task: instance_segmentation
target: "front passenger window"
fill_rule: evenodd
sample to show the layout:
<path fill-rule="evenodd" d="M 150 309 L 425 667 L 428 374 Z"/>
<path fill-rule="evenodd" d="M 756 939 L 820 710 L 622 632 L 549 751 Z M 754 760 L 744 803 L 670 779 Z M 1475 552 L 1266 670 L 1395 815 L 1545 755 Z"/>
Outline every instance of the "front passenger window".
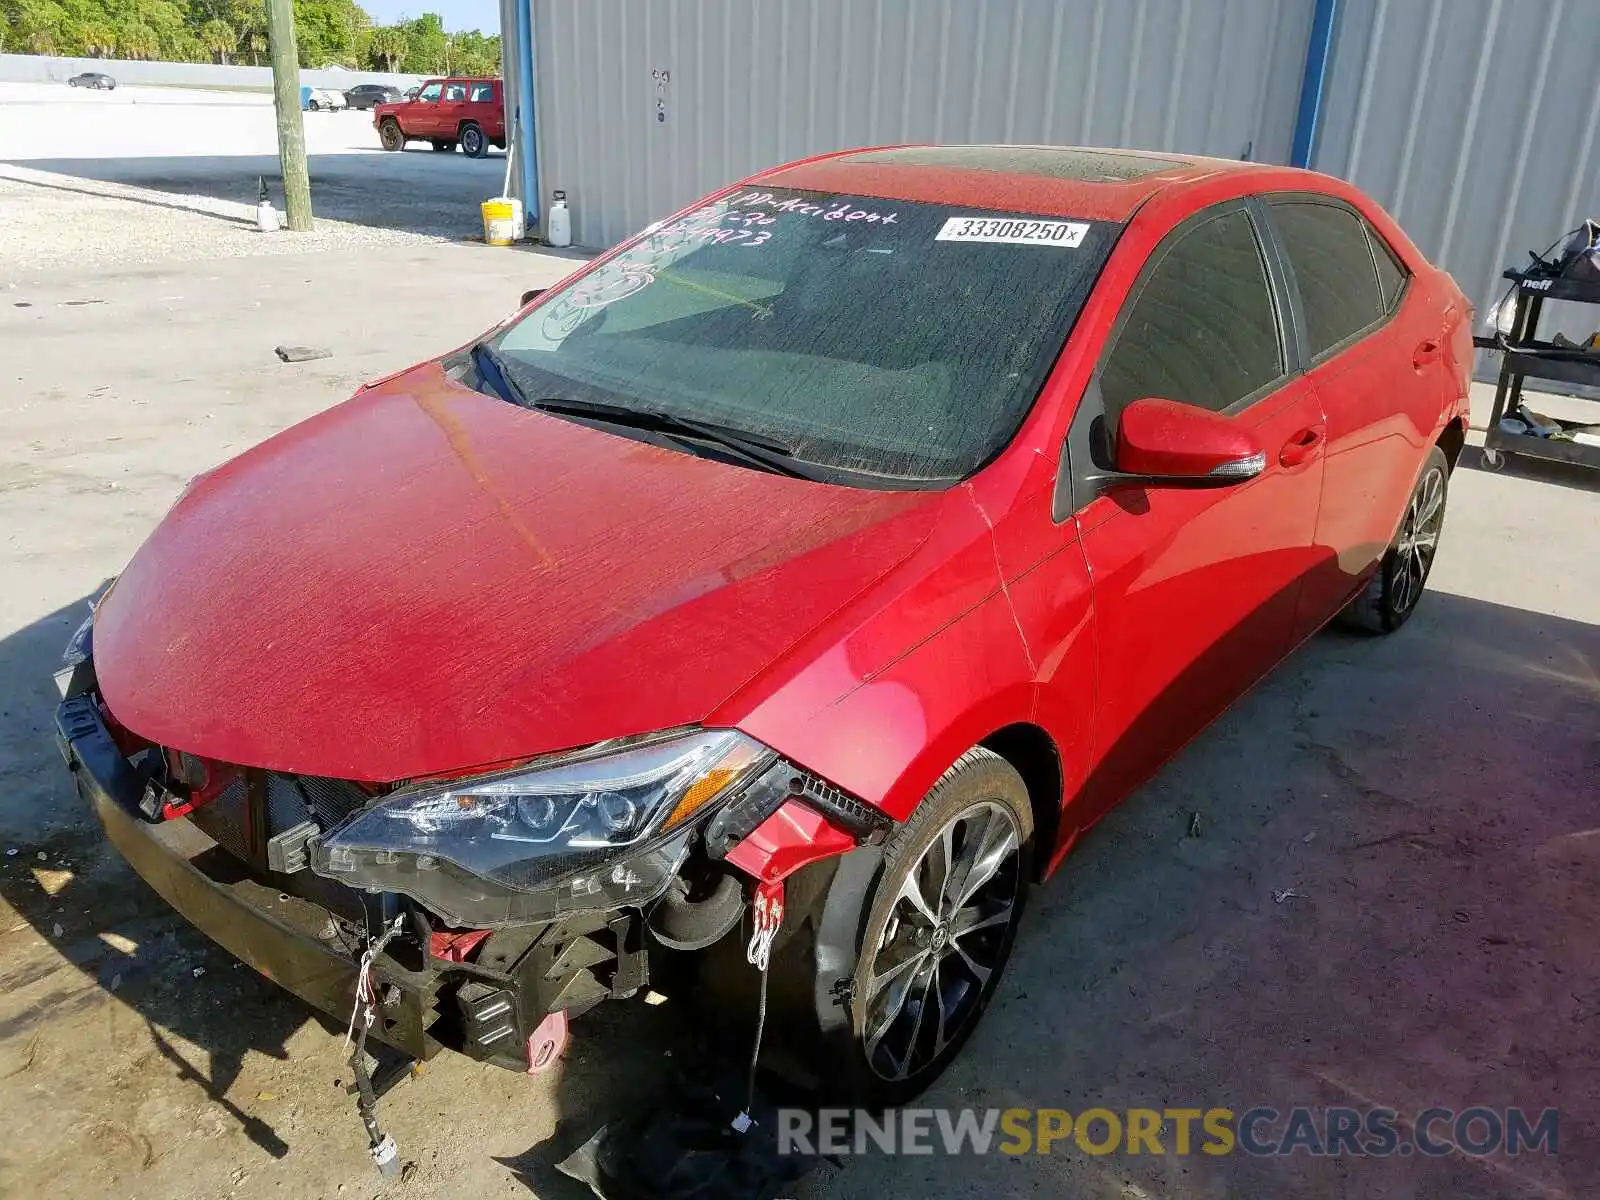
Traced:
<path fill-rule="evenodd" d="M 1218 411 L 1227 410 L 1284 374 L 1279 330 L 1262 252 L 1249 215 L 1238 209 L 1208 219 L 1187 231 L 1161 257 L 1137 293 L 1100 377 L 1107 427 L 1114 431 L 1123 408 L 1135 400 L 1154 396 Z"/>

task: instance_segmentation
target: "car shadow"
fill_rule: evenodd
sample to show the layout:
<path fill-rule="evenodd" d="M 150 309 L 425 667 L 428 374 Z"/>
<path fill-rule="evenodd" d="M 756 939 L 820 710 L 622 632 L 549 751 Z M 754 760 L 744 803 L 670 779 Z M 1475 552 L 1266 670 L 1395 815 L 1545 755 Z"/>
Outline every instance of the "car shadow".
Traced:
<path fill-rule="evenodd" d="M 448 239 L 482 237 L 480 202 L 500 193 L 505 164 L 503 155 L 474 160 L 457 153 L 441 154 L 424 147 L 416 153 L 350 152 L 308 155 L 313 210 L 317 218 Z M 280 165 L 277 155 L 196 155 L 105 158 L 45 158 L 8 160 L 6 177 L 26 186 L 110 198 L 191 212 L 229 223 L 253 225 L 260 181 L 265 180 L 271 199 L 281 212 L 284 204 Z"/>

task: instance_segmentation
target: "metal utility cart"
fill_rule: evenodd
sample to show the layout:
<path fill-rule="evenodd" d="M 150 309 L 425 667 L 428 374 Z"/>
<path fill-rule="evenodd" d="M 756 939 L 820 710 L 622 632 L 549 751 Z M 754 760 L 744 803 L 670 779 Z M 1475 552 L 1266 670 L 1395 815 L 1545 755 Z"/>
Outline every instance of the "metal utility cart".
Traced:
<path fill-rule="evenodd" d="M 1558 345 L 1536 339 L 1537 327 L 1545 299 L 1557 299 L 1600 305 L 1600 284 L 1527 274 L 1510 269 L 1503 274 L 1515 287 L 1515 309 L 1510 334 L 1474 338 L 1474 345 L 1500 353 L 1502 357 L 1493 410 L 1486 432 L 1482 463 L 1492 471 L 1501 468 L 1510 454 L 1545 460 L 1574 463 L 1600 470 L 1600 446 L 1531 434 L 1508 433 L 1500 428 L 1501 419 L 1519 413 L 1525 379 L 1532 378 L 1600 388 L 1600 350 Z M 1570 430 L 1584 423 L 1551 418 L 1552 422 Z M 1600 405 L 1600 399 L 1582 397 Z M 1600 425 L 1600 411 L 1593 424 Z"/>

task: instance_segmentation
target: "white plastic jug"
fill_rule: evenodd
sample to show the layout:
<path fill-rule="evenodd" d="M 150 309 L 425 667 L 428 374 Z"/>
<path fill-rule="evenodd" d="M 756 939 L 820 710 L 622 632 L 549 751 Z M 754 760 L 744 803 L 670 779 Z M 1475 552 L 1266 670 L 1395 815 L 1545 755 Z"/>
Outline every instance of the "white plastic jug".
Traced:
<path fill-rule="evenodd" d="M 571 213 L 567 206 L 564 191 L 556 190 L 553 194 L 553 202 L 546 216 L 546 242 L 553 247 L 563 247 L 570 246 L 572 241 L 571 226 Z"/>

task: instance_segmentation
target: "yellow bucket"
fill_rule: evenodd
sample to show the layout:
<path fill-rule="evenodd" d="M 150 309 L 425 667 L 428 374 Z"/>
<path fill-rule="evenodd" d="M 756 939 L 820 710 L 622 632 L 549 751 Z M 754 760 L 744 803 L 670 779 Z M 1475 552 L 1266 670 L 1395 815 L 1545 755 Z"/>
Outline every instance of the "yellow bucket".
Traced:
<path fill-rule="evenodd" d="M 509 246 L 516 240 L 517 227 L 520 223 L 520 199 L 500 197 L 484 201 L 481 206 L 485 243 L 494 246 Z"/>

